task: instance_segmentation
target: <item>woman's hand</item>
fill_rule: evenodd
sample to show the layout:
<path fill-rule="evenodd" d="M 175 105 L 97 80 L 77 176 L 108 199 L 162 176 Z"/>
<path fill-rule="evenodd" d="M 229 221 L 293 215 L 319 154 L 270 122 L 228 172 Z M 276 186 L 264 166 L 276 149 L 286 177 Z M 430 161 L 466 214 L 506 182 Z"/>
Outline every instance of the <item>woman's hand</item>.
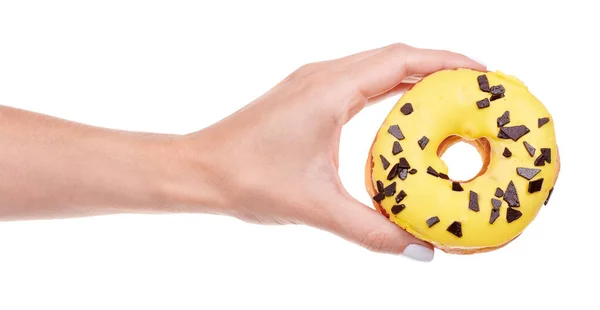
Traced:
<path fill-rule="evenodd" d="M 210 184 L 215 190 L 212 212 L 224 213 L 251 222 L 265 224 L 305 224 L 328 231 L 373 251 L 400 254 L 425 262 L 433 258 L 433 250 L 430 244 L 416 239 L 374 210 L 354 199 L 343 187 L 338 174 L 339 140 L 342 126 L 367 105 L 402 88 L 415 77 L 424 76 L 442 69 L 465 68 L 485 70 L 484 66 L 464 56 L 446 51 L 418 49 L 402 44 L 388 46 L 339 59 L 309 64 L 298 69 L 261 97 L 222 121 L 201 131 L 177 139 L 174 145 L 191 163 L 187 170 L 202 174 L 203 184 Z"/>

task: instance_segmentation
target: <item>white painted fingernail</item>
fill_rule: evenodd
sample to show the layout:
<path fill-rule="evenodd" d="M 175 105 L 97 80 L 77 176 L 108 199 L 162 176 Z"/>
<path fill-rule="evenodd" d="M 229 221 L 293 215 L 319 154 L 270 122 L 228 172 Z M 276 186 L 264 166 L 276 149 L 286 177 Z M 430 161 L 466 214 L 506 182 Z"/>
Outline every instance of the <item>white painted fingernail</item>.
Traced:
<path fill-rule="evenodd" d="M 415 244 L 411 244 L 407 246 L 403 252 L 403 255 L 410 258 L 418 261 L 427 262 L 432 261 L 434 256 L 434 251 L 431 249 L 427 247 L 421 245 Z"/>
<path fill-rule="evenodd" d="M 487 65 L 483 62 L 475 58 L 471 57 L 469 57 L 470 59 L 480 64 L 485 67 L 487 67 Z"/>

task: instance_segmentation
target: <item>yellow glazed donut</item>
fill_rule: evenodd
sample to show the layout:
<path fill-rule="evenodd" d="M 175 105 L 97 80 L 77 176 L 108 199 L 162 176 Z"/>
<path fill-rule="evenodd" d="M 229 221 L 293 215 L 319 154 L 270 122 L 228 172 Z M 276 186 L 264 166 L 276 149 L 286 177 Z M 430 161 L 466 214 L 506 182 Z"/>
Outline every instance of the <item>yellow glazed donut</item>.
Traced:
<path fill-rule="evenodd" d="M 373 142 L 366 165 L 366 186 L 376 208 L 392 221 L 413 235 L 449 253 L 468 254 L 493 250 L 502 247 L 520 235 L 536 216 L 542 205 L 547 204 L 559 173 L 559 159 L 552 117 L 544 106 L 519 79 L 499 72 L 480 72 L 466 69 L 440 71 L 425 77 L 403 95 L 384 121 Z M 452 180 L 447 175 L 447 165 L 439 158 L 448 147 L 459 141 L 464 141 L 476 147 L 482 156 L 483 166 L 477 176 L 469 180 Z"/>

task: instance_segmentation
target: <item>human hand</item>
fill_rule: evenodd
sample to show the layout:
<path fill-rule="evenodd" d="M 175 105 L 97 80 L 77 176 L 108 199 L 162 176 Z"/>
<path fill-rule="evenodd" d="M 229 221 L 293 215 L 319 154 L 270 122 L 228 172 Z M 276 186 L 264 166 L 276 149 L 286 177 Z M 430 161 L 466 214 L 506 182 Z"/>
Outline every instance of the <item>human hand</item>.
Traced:
<path fill-rule="evenodd" d="M 484 66 L 464 56 L 446 51 L 418 49 L 402 44 L 396 44 L 360 53 L 339 59 L 309 64 L 298 69 L 262 96 L 229 117 L 203 130 L 183 137 L 179 142 L 183 153 L 195 163 L 189 167 L 207 173 L 210 184 L 218 190 L 214 198 L 214 212 L 227 214 L 249 222 L 265 224 L 304 224 L 328 231 L 373 251 L 405 255 L 418 260 L 427 261 L 433 259 L 433 249 L 431 245 L 415 238 L 391 222 L 379 213 L 354 199 L 344 188 L 338 174 L 339 141 L 342 127 L 363 108 L 405 87 L 407 78 L 426 75 L 443 69 L 466 68 L 485 70 Z"/>

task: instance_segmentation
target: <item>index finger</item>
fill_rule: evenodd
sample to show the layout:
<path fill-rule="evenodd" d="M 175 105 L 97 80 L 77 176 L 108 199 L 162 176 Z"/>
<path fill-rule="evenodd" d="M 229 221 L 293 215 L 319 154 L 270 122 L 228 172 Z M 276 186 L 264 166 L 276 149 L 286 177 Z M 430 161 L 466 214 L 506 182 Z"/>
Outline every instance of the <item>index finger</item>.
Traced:
<path fill-rule="evenodd" d="M 385 48 L 380 52 L 357 62 L 348 65 L 344 71 L 344 75 L 350 77 L 363 96 L 368 99 L 377 96 L 381 95 L 391 90 L 405 78 L 412 75 L 428 75 L 437 71 L 448 69 L 467 68 L 480 71 L 486 71 L 485 66 L 461 54 L 443 50 L 421 49 L 402 44 L 394 44 Z"/>

